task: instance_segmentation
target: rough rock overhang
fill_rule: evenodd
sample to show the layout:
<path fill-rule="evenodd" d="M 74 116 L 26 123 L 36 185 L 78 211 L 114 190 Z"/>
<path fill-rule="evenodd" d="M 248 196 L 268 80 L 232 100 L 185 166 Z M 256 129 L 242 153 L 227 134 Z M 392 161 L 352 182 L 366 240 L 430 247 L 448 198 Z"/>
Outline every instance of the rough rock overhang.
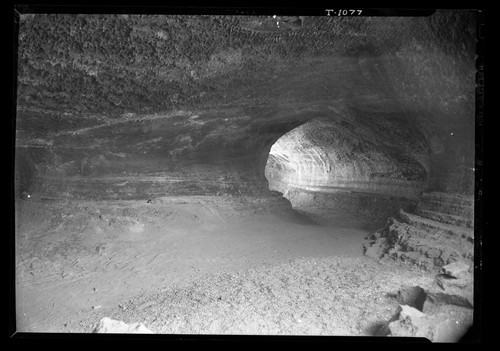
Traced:
<path fill-rule="evenodd" d="M 432 17 L 360 17 L 356 18 L 312 17 L 283 19 L 279 29 L 271 16 L 174 15 L 170 16 L 118 15 L 21 15 L 19 27 L 17 126 L 17 145 L 19 189 L 56 194 L 79 194 L 83 196 L 146 197 L 156 194 L 234 192 L 260 193 L 268 189 L 264 171 L 271 145 L 287 132 L 311 120 L 329 120 L 338 125 L 345 138 L 363 128 L 367 132 L 360 138 L 360 144 L 369 145 L 376 152 L 384 139 L 396 143 L 411 134 L 414 144 L 428 154 L 428 189 L 472 194 L 472 172 L 474 156 L 475 42 L 475 11 L 437 11 Z M 378 135 L 374 140 L 367 140 L 366 135 Z"/>

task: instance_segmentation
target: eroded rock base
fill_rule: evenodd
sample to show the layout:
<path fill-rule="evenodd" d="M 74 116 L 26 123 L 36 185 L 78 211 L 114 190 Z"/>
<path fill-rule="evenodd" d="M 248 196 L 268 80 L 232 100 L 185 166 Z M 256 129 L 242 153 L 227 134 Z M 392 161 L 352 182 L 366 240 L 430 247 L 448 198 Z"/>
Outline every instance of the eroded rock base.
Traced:
<path fill-rule="evenodd" d="M 435 342 L 457 342 L 462 338 L 473 324 L 474 288 L 474 247 L 473 198 L 464 196 L 440 193 L 427 193 L 422 196 L 416 208 L 411 213 L 401 209 L 397 215 L 389 219 L 384 227 L 368 236 L 364 245 L 365 255 L 378 260 L 392 260 L 420 267 L 427 271 L 438 273 L 435 277 L 433 286 L 429 289 L 418 287 L 403 287 L 394 297 L 400 305 L 393 317 L 386 323 L 381 323 L 373 333 L 380 335 L 387 335 L 409 337 L 423 337 Z"/>
<path fill-rule="evenodd" d="M 367 241 L 364 245 L 366 255 L 375 259 L 386 258 L 407 262 L 428 270 L 438 270 L 443 266 L 456 261 L 463 261 L 470 265 L 473 264 L 474 254 L 473 205 L 473 199 L 469 197 L 439 193 L 431 193 L 423 195 L 415 210 L 411 213 L 401 209 L 397 215 L 389 219 L 384 227 L 367 237 Z"/>
<path fill-rule="evenodd" d="M 392 216 L 398 213 L 399 209 L 403 209 L 410 211 L 416 207 L 416 200 L 401 197 L 389 196 L 373 193 L 359 192 L 339 189 L 328 191 L 312 191 L 296 188 L 289 188 L 284 191 L 283 196 L 288 199 L 294 208 L 311 213 L 318 211 L 328 212 L 329 211 L 341 211 L 352 212 L 367 217 L 374 221 L 385 221 L 387 217 Z"/>

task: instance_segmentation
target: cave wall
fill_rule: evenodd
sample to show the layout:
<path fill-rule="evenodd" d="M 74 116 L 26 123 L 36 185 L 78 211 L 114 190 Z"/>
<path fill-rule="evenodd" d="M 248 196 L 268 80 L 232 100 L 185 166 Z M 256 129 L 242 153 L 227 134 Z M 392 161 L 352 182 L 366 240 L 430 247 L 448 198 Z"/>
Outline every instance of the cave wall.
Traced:
<path fill-rule="evenodd" d="M 427 185 L 429 165 L 428 157 L 429 151 L 424 139 L 418 136 L 418 132 L 403 124 L 397 130 L 395 124 L 388 128 L 378 121 L 381 116 L 365 116 L 356 123 L 345 118 L 339 121 L 331 120 L 313 120 L 291 131 L 277 141 L 272 147 L 266 172 L 271 188 L 284 192 L 290 187 L 321 192 L 330 192 L 340 189 L 351 190 L 413 198 L 417 197 Z M 373 120 L 377 121 L 375 126 Z"/>
<path fill-rule="evenodd" d="M 410 22 L 412 36 L 403 33 L 400 38 L 407 43 L 395 51 L 384 53 L 379 59 L 384 62 L 384 73 L 391 82 L 392 90 L 397 99 L 410 108 L 415 115 L 425 113 L 428 117 L 427 122 L 419 124 L 419 129 L 424 133 L 431 150 L 430 158 L 431 168 L 430 180 L 428 190 L 469 195 L 474 195 L 475 123 L 475 116 L 476 38 L 476 14 L 471 10 L 439 12 L 428 18 L 420 18 Z"/>
<path fill-rule="evenodd" d="M 333 144 L 329 158 L 344 154 L 342 147 L 351 148 L 356 139 L 359 150 L 353 148 L 351 158 L 372 153 L 365 161 L 355 160 L 360 168 L 345 169 L 327 181 L 340 180 L 339 174 L 349 174 L 355 187 L 380 187 L 383 179 L 391 179 L 390 184 L 424 182 L 429 190 L 472 194 L 474 95 L 475 14 L 470 11 L 439 11 L 429 18 L 353 18 L 307 17 L 299 25 L 291 19 L 279 28 L 270 16 L 184 16 L 24 14 L 19 20 L 16 137 L 16 153 L 39 155 L 31 158 L 29 169 L 19 162 L 18 176 L 32 185 L 32 190 L 46 196 L 67 195 L 96 198 L 146 198 L 157 195 L 220 193 L 266 194 L 268 188 L 264 170 L 271 146 L 283 135 L 311 119 L 329 121 L 323 128 L 349 143 Z M 395 159 L 403 148 L 408 160 Z M 406 171 L 413 175 L 400 178 L 395 173 Z M 408 141 L 404 146 L 391 150 L 395 143 Z M 329 133 L 310 139 L 324 140 Z M 416 145 L 414 155 L 407 151 Z"/>
<path fill-rule="evenodd" d="M 16 166 L 14 170 L 14 180 L 15 182 L 14 187 L 15 197 L 22 197 L 24 192 L 25 195 L 33 192 L 36 187 L 36 183 L 37 173 L 36 169 L 35 164 L 30 154 L 24 151 L 26 150 L 18 149 L 15 155 L 14 161 Z"/>

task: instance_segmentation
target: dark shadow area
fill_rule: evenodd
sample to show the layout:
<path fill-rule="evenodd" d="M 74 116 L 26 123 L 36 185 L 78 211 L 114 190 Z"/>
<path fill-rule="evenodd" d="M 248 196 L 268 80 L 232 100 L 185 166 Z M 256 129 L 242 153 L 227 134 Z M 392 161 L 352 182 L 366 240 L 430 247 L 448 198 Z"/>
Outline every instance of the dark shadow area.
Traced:
<path fill-rule="evenodd" d="M 292 209 L 292 211 L 286 216 L 286 220 L 290 222 L 291 223 L 302 225 L 307 225 L 309 226 L 314 225 L 318 225 L 318 221 L 314 220 L 314 216 L 312 215 L 296 209 Z"/>
<path fill-rule="evenodd" d="M 381 322 L 376 322 L 367 327 L 365 331 L 367 335 L 372 336 L 387 336 L 390 334 L 390 330 L 388 327 L 388 323 L 384 321 L 379 321 Z"/>

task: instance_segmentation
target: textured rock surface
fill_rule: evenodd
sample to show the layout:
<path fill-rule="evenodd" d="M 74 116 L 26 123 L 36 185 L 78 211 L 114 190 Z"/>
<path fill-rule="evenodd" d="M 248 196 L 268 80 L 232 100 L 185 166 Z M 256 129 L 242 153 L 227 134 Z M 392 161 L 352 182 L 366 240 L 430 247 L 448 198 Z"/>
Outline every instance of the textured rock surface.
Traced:
<path fill-rule="evenodd" d="M 297 208 L 305 210 L 312 207 L 338 209 L 367 213 L 382 218 L 395 214 L 401 208 L 408 209 L 416 204 L 416 199 L 427 185 L 429 164 L 428 154 L 429 150 L 421 135 L 404 122 L 397 127 L 373 129 L 372 124 L 382 116 L 376 113 L 369 115 L 358 116 L 350 113 L 345 114 L 350 117 L 339 122 L 334 119 L 313 120 L 298 127 L 283 136 L 272 146 L 265 170 L 265 175 L 269 182 L 269 188 L 281 192 Z"/>
<path fill-rule="evenodd" d="M 408 125 L 401 124 L 398 128 L 382 128 L 374 131 L 370 126 L 374 120 L 380 119 L 380 113 L 361 117 L 351 116 L 354 120 L 337 122 L 333 119 L 329 120 L 314 120 L 296 128 L 282 137 L 272 146 L 266 170 L 266 176 L 272 188 L 285 193 L 290 188 L 324 192 L 330 192 L 339 189 L 353 190 L 397 196 L 416 197 L 426 185 L 428 168 L 428 148 L 423 139 Z"/>
<path fill-rule="evenodd" d="M 385 227 L 370 235 L 365 245 L 366 253 L 373 258 L 387 257 L 392 259 L 406 261 L 428 269 L 436 269 L 456 261 L 463 261 L 469 265 L 473 265 L 474 255 L 474 230 L 470 228 L 470 221 L 467 216 L 473 209 L 461 206 L 465 203 L 473 204 L 471 200 L 459 204 L 460 211 L 453 212 L 456 219 L 451 225 L 448 220 L 440 222 L 436 219 L 447 218 L 447 214 L 432 211 L 437 214 L 430 219 L 402 211 L 396 217 L 389 219 Z M 424 195 L 416 208 L 415 213 L 421 213 L 422 208 L 430 208 L 429 201 L 433 201 L 433 209 L 445 208 L 449 212 L 449 207 L 445 205 L 457 197 L 445 194 L 433 194 L 432 196 Z M 435 199 L 442 199 L 444 204 L 436 205 Z M 458 222 L 464 226 L 457 226 Z"/>
<path fill-rule="evenodd" d="M 436 192 L 429 193 L 424 193 L 421 198 L 418 206 L 416 210 L 416 214 L 422 217 L 443 223 L 470 228 L 474 228 L 474 198 L 471 196 L 465 196 L 457 194 L 442 193 Z"/>
<path fill-rule="evenodd" d="M 391 320 L 393 334 L 430 336 L 434 340 L 448 340 L 448 320 L 469 325 L 471 299 L 469 274 L 454 280 L 410 267 L 341 256 L 360 252 L 362 238 L 375 228 L 372 216 L 382 219 L 399 212 L 385 227 L 371 236 L 366 246 L 366 255 L 401 260 L 434 269 L 459 260 L 469 264 L 473 257 L 473 212 L 471 207 L 474 181 L 475 11 L 439 11 L 429 17 L 293 17 L 206 15 L 84 15 L 22 14 L 19 19 L 17 68 L 16 171 L 17 212 L 26 213 L 17 220 L 18 282 L 25 301 L 19 305 L 25 328 L 89 330 L 105 315 L 129 322 L 143 321 L 156 332 L 341 334 L 360 335 L 372 324 L 391 317 L 398 302 L 385 294 L 407 284 L 440 289 L 428 296 L 420 315 L 402 313 L 403 320 Z M 259 260 L 284 263 L 196 280 L 209 272 L 255 264 Z M 322 209 L 332 226 L 324 225 L 291 209 L 289 205 Z M 429 334 L 428 325 L 444 325 L 442 334 Z M 321 252 L 325 260 L 303 258 Z M 108 320 L 122 331 L 131 327 Z M 174 281 L 191 285 L 174 289 Z M 145 329 L 134 323 L 132 330 Z"/>
<path fill-rule="evenodd" d="M 440 292 L 441 287 L 437 284 L 433 284 L 424 289 L 419 286 L 402 286 L 397 293 L 389 294 L 399 305 L 393 316 L 387 322 L 375 324 L 372 330 L 372 335 L 387 336 L 416 337 L 426 338 L 433 342 L 455 342 L 460 341 L 473 325 L 473 315 L 472 306 L 466 299 L 461 296 Z"/>
<path fill-rule="evenodd" d="M 409 306 L 401 306 L 398 319 L 389 323 L 389 328 L 392 336 L 413 337 L 421 337 L 426 338 L 433 342 L 457 342 L 465 334 L 472 323 L 472 314 L 471 310 L 452 305 L 446 305 L 437 309 L 431 314 L 425 314 L 414 308 Z"/>
<path fill-rule="evenodd" d="M 233 193 L 270 195 L 264 172 L 270 148 L 279 138 L 303 123 L 320 118 L 320 128 L 308 130 L 317 141 L 304 140 L 291 148 L 306 164 L 332 168 L 325 178 L 324 168 L 302 172 L 296 180 L 301 186 L 314 187 L 336 186 L 391 193 L 414 193 L 425 184 L 432 190 L 471 194 L 473 190 L 475 53 L 475 13 L 468 11 L 441 11 L 428 18 L 396 17 L 325 17 L 287 18 L 279 27 L 271 16 L 180 15 L 162 16 L 128 15 L 65 15 L 25 14 L 20 16 L 18 65 L 16 162 L 17 192 L 26 191 L 48 197 L 74 197 L 118 199 L 143 198 L 162 195 Z M 320 149 L 330 152 L 328 157 L 313 154 Z M 307 151 L 296 151 L 307 145 Z"/>
<path fill-rule="evenodd" d="M 414 286 L 412 287 L 404 287 L 399 290 L 396 296 L 396 300 L 401 304 L 399 305 L 411 307 L 418 310 L 418 311 L 422 311 L 427 295 L 424 289 L 418 286 Z"/>
<path fill-rule="evenodd" d="M 440 288 L 449 296 L 457 301 L 456 305 L 457 304 L 462 305 L 468 307 L 472 307 L 474 304 L 474 279 L 473 272 L 469 271 L 467 274 L 463 274 L 460 278 L 451 278 L 445 275 L 437 275 L 435 281 L 436 285 Z"/>
<path fill-rule="evenodd" d="M 468 274 L 470 270 L 470 266 L 462 262 L 456 261 L 458 262 L 454 262 L 442 267 L 443 272 L 448 275 L 454 278 L 460 278 Z"/>

